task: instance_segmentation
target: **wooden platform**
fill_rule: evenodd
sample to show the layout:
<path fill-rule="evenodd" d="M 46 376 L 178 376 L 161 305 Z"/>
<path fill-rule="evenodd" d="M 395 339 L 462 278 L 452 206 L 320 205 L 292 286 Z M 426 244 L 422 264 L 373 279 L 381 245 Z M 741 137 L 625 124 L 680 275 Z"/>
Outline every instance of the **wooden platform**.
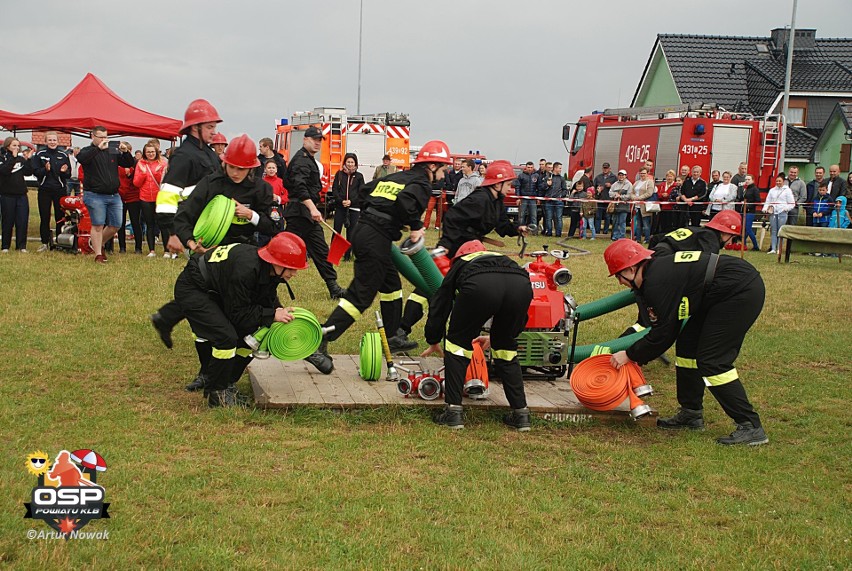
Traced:
<path fill-rule="evenodd" d="M 387 406 L 443 406 L 443 400 L 426 401 L 416 397 L 405 397 L 399 394 L 395 383 L 383 379 L 369 383 L 358 376 L 358 356 L 334 355 L 335 370 L 329 375 L 322 375 L 305 361 L 283 362 L 273 358 L 253 361 L 248 369 L 256 404 L 259 408 L 280 409 L 308 406 L 346 410 Z M 627 406 L 623 405 L 613 411 L 604 412 L 592 411 L 582 406 L 575 397 L 567 380 L 563 378 L 555 381 L 535 380 L 525 382 L 525 389 L 529 408 L 541 419 L 559 422 L 585 423 L 594 420 L 609 422 L 631 422 Z M 496 381 L 491 383 L 489 394 L 484 400 L 465 399 L 464 406 L 469 407 L 507 409 L 508 405 L 501 384 Z M 439 358 L 417 359 L 426 370 L 438 370 L 443 363 Z M 642 424 L 655 424 L 655 412 L 637 421 Z"/>

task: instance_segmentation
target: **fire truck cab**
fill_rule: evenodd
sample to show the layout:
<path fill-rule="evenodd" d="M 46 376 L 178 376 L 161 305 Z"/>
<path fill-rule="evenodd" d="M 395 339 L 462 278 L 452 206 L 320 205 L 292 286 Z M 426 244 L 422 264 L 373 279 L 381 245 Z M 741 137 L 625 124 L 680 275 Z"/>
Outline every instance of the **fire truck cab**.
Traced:
<path fill-rule="evenodd" d="M 629 179 L 633 181 L 646 160 L 654 161 L 654 179 L 663 180 L 669 168 L 678 173 L 681 166 L 702 166 L 704 179 L 709 179 L 712 170 L 736 172 L 741 161 L 747 163 L 749 172 L 755 176 L 757 185 L 764 189 L 772 186 L 780 150 L 780 115 L 759 117 L 742 113 L 730 113 L 712 104 L 692 103 L 682 105 L 609 109 L 582 117 L 577 121 L 572 139 L 570 124 L 563 127 L 563 140 L 570 143 L 568 177 L 590 165 L 597 174 L 603 162 L 609 162 L 614 172 L 620 169 L 627 169 Z"/>

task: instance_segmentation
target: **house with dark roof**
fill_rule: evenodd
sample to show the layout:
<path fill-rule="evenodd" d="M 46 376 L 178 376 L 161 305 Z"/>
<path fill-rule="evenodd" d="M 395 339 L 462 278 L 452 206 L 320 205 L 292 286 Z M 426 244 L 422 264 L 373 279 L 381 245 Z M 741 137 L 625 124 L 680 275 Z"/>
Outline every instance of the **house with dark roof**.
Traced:
<path fill-rule="evenodd" d="M 789 29 L 777 28 L 767 37 L 753 37 L 658 34 L 630 106 L 657 106 L 695 102 L 714 103 L 725 110 L 762 116 L 782 113 Z M 850 141 L 837 135 L 823 137 L 829 118 L 843 113 L 845 102 L 852 102 L 852 38 L 817 38 L 815 29 L 796 29 L 795 34 L 787 133 L 786 166 L 799 165 L 801 178 L 811 178 L 816 165 L 840 164 L 842 172 L 849 172 Z"/>

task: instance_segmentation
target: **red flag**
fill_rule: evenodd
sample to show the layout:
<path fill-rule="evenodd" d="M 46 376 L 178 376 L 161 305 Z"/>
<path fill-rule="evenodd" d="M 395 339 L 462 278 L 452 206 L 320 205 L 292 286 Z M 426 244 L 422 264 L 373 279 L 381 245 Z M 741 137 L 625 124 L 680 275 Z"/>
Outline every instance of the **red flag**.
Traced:
<path fill-rule="evenodd" d="M 333 231 L 327 261 L 338 266 L 342 258 L 351 246 L 351 243 L 339 233 Z"/>

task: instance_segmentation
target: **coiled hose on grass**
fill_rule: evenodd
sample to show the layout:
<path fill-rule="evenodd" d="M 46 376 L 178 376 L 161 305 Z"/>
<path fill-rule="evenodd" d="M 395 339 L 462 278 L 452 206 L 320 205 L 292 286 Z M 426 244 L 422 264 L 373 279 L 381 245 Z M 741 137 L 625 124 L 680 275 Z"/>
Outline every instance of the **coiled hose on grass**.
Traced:
<path fill-rule="evenodd" d="M 195 240 L 207 248 L 218 246 L 224 238 L 232 222 L 235 211 L 235 201 L 223 195 L 217 195 L 207 204 L 196 222 L 193 233 Z"/>

